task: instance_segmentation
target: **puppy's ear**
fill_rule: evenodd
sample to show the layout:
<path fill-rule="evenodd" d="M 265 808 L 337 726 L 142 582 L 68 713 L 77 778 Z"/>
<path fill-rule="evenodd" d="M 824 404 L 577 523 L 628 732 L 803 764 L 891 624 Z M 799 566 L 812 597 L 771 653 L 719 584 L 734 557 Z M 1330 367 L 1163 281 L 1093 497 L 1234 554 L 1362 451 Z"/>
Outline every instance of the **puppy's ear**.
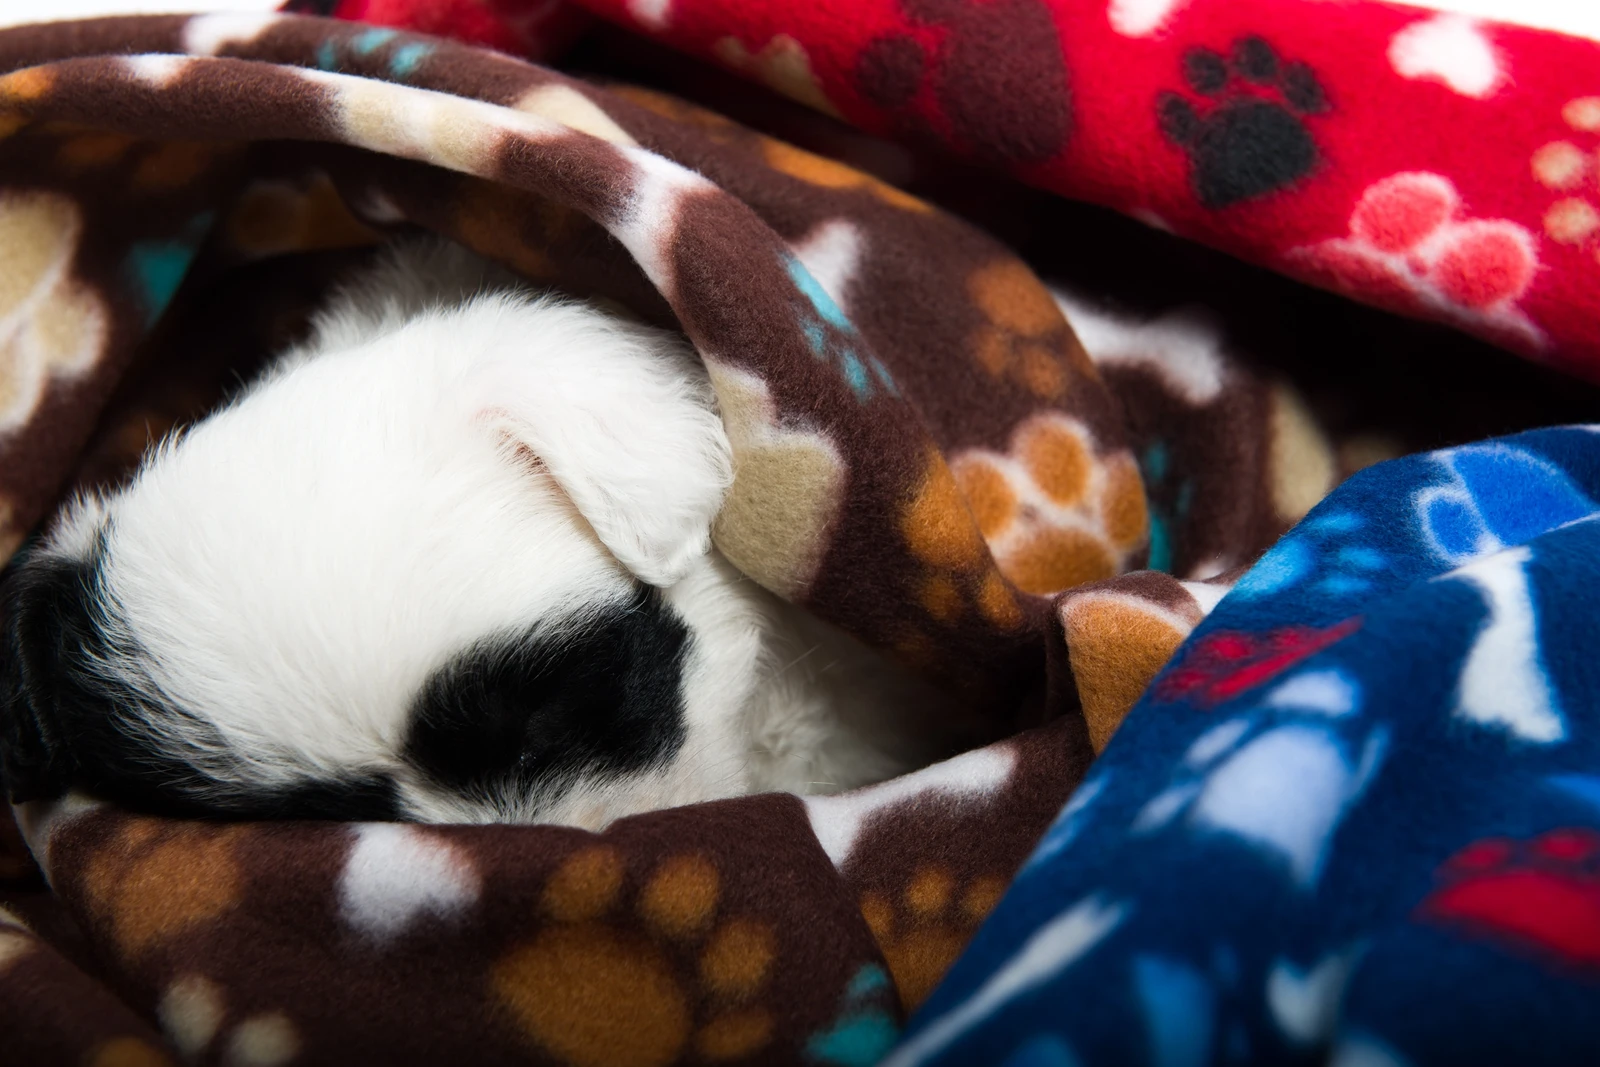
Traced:
<path fill-rule="evenodd" d="M 462 343 L 471 343 L 485 316 L 494 318 L 492 340 L 471 371 L 469 390 L 478 413 L 535 456 L 572 501 L 610 552 L 641 581 L 665 588 L 682 578 L 691 563 L 709 550 L 711 528 L 732 480 L 731 451 L 703 365 L 682 338 L 627 322 L 585 305 L 553 300 L 502 296 L 483 298 L 461 310 Z"/>
<path fill-rule="evenodd" d="M 75 772 L 70 746 L 65 743 L 62 701 L 73 684 L 67 679 L 69 650 L 90 639 L 85 629 L 90 625 L 88 565 L 58 559 L 24 560 L 7 583 L 4 611 L 5 633 L 4 664 L 0 666 L 0 766 L 11 803 L 58 798 L 67 792 Z"/>

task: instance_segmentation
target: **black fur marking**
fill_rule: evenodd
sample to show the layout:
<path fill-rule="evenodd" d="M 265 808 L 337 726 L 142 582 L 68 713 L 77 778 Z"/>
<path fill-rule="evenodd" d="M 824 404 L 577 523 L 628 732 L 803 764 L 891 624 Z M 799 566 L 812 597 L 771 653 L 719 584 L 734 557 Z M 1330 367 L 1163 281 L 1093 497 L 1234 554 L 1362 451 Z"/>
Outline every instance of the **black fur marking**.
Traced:
<path fill-rule="evenodd" d="M 99 552 L 84 560 L 52 558 L 20 560 L 5 590 L 5 662 L 0 667 L 0 764 L 12 802 L 58 798 L 74 787 L 142 811 L 177 817 L 278 818 L 383 821 L 402 817 L 394 781 L 381 774 L 354 774 L 331 779 L 310 779 L 290 785 L 250 787 L 210 780 L 184 759 L 181 752 L 161 751 L 135 725 L 137 718 L 188 719 L 181 732 L 222 748 L 222 740 L 213 727 L 179 708 L 155 703 L 94 665 L 109 651 L 106 609 L 99 594 Z"/>
<path fill-rule="evenodd" d="M 478 643 L 431 676 L 415 704 L 405 755 L 437 782 L 470 795 L 487 797 L 502 789 L 518 790 L 583 774 L 611 775 L 641 770 L 671 758 L 686 738 L 680 678 L 690 635 L 656 590 L 641 587 L 629 603 L 611 608 L 574 631 L 551 635 L 508 634 Z"/>

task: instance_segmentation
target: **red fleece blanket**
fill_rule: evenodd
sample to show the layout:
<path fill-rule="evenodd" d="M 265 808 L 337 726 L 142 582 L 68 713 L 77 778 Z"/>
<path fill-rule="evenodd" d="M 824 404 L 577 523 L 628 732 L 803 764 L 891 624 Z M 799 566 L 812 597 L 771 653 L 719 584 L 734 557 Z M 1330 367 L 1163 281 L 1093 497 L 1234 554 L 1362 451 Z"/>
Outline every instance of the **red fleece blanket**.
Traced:
<path fill-rule="evenodd" d="M 1600 291 L 1600 43 L 1411 7 L 1354 0 L 585 0 L 575 5 L 744 74 L 873 132 L 932 142 L 1051 191 L 1104 205 L 1262 265 L 1391 310 L 1446 322 L 1528 356 L 1600 379 L 1600 332 L 1593 326 Z M 452 35 L 506 49 L 548 55 L 573 35 L 572 10 L 549 0 L 345 0 L 332 5 L 340 16 Z"/>

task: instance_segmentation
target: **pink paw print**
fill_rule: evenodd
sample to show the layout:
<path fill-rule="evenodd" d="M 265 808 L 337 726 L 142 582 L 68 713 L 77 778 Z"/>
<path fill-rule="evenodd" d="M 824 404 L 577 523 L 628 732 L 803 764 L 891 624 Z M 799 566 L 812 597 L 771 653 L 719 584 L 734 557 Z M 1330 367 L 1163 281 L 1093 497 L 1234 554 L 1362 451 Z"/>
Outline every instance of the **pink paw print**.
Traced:
<path fill-rule="evenodd" d="M 1440 872 L 1440 885 L 1423 903 L 1419 913 L 1426 919 L 1532 952 L 1575 968 L 1600 969 L 1600 835 L 1590 829 L 1576 827 L 1554 829 L 1527 843 L 1495 838 L 1474 842 L 1450 858 Z"/>
<path fill-rule="evenodd" d="M 1539 267 L 1536 239 L 1527 229 L 1509 220 L 1465 218 L 1459 193 L 1448 179 L 1433 173 L 1411 172 L 1393 175 L 1367 188 L 1350 217 L 1350 235 L 1297 250 L 1294 256 L 1308 268 L 1313 280 L 1390 310 L 1448 320 L 1513 348 L 1538 350 L 1544 346 L 1543 333 L 1515 306 L 1526 293 Z"/>

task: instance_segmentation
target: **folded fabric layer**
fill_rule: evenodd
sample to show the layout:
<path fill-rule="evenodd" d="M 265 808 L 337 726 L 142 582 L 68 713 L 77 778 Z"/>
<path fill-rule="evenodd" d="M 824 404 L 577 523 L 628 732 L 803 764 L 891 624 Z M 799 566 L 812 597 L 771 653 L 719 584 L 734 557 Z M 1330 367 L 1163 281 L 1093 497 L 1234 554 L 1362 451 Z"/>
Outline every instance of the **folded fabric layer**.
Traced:
<path fill-rule="evenodd" d="M 1600 575 L 1600 427 L 1536 432 L 1389 462 L 1350 478 L 1248 572 L 1157 677 L 969 950 L 923 1008 L 888 1063 L 1153 1064 L 1320 1062 L 1381 1067 L 1491 1063 L 1577 1064 L 1600 1058 L 1600 688 L 1594 603 Z"/>
<path fill-rule="evenodd" d="M 1600 378 L 1600 343 L 1591 325 L 1600 303 L 1600 171 L 1594 160 L 1600 128 L 1600 45 L 1590 40 L 1395 4 L 1314 0 L 861 0 L 843 5 L 757 0 L 572 0 L 575 4 L 875 132 L 934 143 L 1055 192 L 1101 204 L 1255 262 L 1382 307 L 1451 324 L 1526 355 Z M 397 6 L 390 15 L 412 22 L 451 5 L 424 1 Z M 505 15 L 544 8 L 531 0 L 500 0 Z"/>
<path fill-rule="evenodd" d="M 162 426 L 201 414 L 235 373 L 266 354 L 283 308 L 323 291 L 323 267 L 252 273 L 278 256 L 349 255 L 415 225 L 444 234 L 524 275 L 683 329 L 707 361 L 739 474 L 715 533 L 719 549 L 752 578 L 942 683 L 985 714 L 992 738 L 1050 719 L 1050 724 L 868 791 L 837 798 L 758 797 L 628 819 L 599 835 L 557 828 L 195 824 L 147 818 L 80 799 L 21 812 L 31 848 L 93 950 L 86 965 L 178 1055 L 203 1062 L 871 1063 L 982 920 L 1142 686 L 1216 599 L 1218 587 L 1135 570 L 1151 557 L 1187 578 L 1211 578 L 1252 558 L 1324 493 L 1335 475 L 1328 445 L 1295 400 L 1211 349 L 1192 362 L 1159 347 L 1092 361 L 1040 280 L 998 242 L 890 185 L 670 98 L 623 87 L 606 91 L 498 54 L 409 34 L 317 18 L 216 16 L 140 18 L 18 28 L 0 37 L 0 536 L 8 556 L 75 481 L 113 479 Z M 52 1040 L 113 1063 L 112 1039 L 150 1042 L 149 1032 L 69 1029 L 89 999 L 64 1007 Z M 0 971 L 0 987 L 32 973 L 18 965 Z M 0 1012 L 35 1001 L 0 997 Z"/>

